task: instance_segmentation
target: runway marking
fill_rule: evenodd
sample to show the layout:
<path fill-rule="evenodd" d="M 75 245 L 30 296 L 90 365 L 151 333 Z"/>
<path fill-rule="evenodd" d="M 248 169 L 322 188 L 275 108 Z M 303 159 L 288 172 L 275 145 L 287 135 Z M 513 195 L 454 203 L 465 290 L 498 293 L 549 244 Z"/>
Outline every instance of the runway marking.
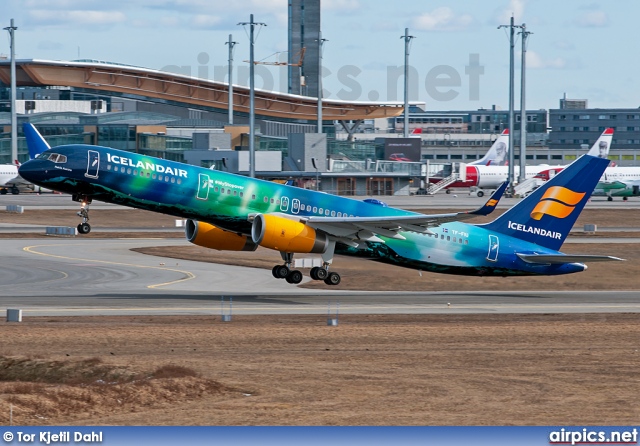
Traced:
<path fill-rule="evenodd" d="M 57 281 L 58 280 L 63 280 L 69 277 L 69 276 L 66 272 L 50 268 L 37 267 L 39 269 L 56 272 L 61 274 L 63 276 L 62 277 L 54 279 L 43 281 L 38 282 L 36 283 L 40 284 Z"/>
<path fill-rule="evenodd" d="M 171 268 L 151 266 L 99 260 L 81 258 L 57 255 L 36 251 L 37 248 L 46 247 L 54 247 L 59 245 L 48 245 L 35 245 L 24 247 L 23 250 L 29 253 L 50 257 L 62 259 L 88 262 L 114 265 L 150 269 L 156 269 L 164 271 L 171 271 L 183 274 L 187 277 L 173 281 L 158 284 L 148 285 L 146 287 L 152 289 L 187 281 L 195 278 L 196 275 L 188 271 Z M 131 245 L 136 243 L 121 243 Z M 76 245 L 82 245 L 80 244 L 70 244 L 71 246 Z"/>

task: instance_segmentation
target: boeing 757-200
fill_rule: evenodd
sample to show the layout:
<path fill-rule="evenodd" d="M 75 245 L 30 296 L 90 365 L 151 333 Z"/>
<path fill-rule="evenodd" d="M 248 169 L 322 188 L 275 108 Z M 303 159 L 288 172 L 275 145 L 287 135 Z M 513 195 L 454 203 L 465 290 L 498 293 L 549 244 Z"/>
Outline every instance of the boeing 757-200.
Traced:
<path fill-rule="evenodd" d="M 300 271 L 290 269 L 294 253 L 316 253 L 322 255 L 323 265 L 309 271 L 312 279 L 336 286 L 340 281 L 339 273 L 329 270 L 335 254 L 360 257 L 392 265 L 439 273 L 482 276 L 554 275 L 585 271 L 584 261 L 620 260 L 610 256 L 567 255 L 558 251 L 583 208 L 609 161 L 586 155 L 580 158 L 491 223 L 475 225 L 460 222 L 478 215 L 486 215 L 493 210 L 506 187 L 506 182 L 478 211 L 427 215 L 347 198 L 108 148 L 88 145 L 66 145 L 48 149 L 35 128 L 25 123 L 28 144 L 42 154 L 20 166 L 20 175 L 37 185 L 72 195 L 74 200 L 82 203 L 80 214 L 84 220 L 78 226 L 80 234 L 89 232 L 89 204 L 93 199 L 162 213 L 189 219 L 186 228 L 187 239 L 194 244 L 223 251 L 253 251 L 259 246 L 279 251 L 285 263 L 273 266 L 273 277 L 286 279 L 290 283 L 299 283 L 303 277 Z"/>

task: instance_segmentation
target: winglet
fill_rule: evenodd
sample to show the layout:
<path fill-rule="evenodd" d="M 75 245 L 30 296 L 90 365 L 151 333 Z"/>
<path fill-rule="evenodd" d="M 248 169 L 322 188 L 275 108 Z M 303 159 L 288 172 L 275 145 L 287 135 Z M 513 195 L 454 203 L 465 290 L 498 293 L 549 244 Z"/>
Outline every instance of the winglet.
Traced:
<path fill-rule="evenodd" d="M 478 209 L 474 211 L 468 212 L 470 214 L 484 216 L 488 215 L 493 212 L 503 195 L 506 190 L 509 183 L 508 181 L 504 181 L 499 187 L 491 196 L 483 206 Z"/>
<path fill-rule="evenodd" d="M 27 122 L 23 124 L 23 131 L 25 135 L 28 147 L 30 159 L 36 158 L 37 156 L 45 151 L 50 149 L 49 145 L 44 139 L 33 125 L 33 124 Z"/>

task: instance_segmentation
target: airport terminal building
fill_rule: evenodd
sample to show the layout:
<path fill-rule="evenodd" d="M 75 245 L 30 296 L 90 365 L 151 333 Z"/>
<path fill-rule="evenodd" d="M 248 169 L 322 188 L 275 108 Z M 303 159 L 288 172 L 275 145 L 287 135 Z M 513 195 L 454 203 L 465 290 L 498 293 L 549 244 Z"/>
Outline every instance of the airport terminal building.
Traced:
<path fill-rule="evenodd" d="M 37 60 L 17 61 L 17 100 L 18 124 L 31 121 L 53 145 L 76 143 L 96 144 L 243 174 L 248 172 L 249 120 L 248 88 L 235 86 L 233 93 L 233 124 L 229 123 L 228 103 L 229 97 L 228 84 L 131 66 L 95 61 L 66 62 Z M 322 134 L 317 131 L 317 98 L 256 90 L 256 173 L 264 178 L 293 180 L 300 186 L 348 195 L 377 195 L 408 194 L 424 185 L 426 175 L 443 163 L 468 163 L 482 157 L 508 123 L 508 112 L 495 107 L 470 111 L 426 111 L 417 104 L 412 104 L 409 121 L 412 143 L 418 143 L 417 151 L 388 150 L 389 141 L 400 143 L 404 123 L 402 103 L 323 101 Z M 620 165 L 637 165 L 640 161 L 640 109 L 588 109 L 585 104 L 560 101 L 562 106 L 568 102 L 572 108 L 527 111 L 527 163 L 568 164 L 596 140 L 605 127 L 613 127 L 615 131 L 610 158 Z M 10 163 L 9 62 L 0 62 L 0 116 L 3 132 L 0 136 L 0 163 Z M 27 159 L 26 144 L 19 139 L 19 161 Z M 514 134 L 517 146 L 519 141 L 520 115 L 518 111 Z M 398 156 L 401 161 L 390 161 L 389 154 Z"/>

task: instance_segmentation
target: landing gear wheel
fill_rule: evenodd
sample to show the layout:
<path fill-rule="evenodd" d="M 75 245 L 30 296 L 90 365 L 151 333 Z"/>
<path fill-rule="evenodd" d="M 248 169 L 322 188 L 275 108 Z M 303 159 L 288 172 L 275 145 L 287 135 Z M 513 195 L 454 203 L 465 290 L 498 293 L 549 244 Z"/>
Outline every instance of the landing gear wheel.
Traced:
<path fill-rule="evenodd" d="M 324 280 L 324 282 L 328 285 L 330 285 L 335 286 L 339 284 L 341 280 L 341 278 L 339 274 L 335 272 L 332 272 L 328 274 L 328 275 Z"/>
<path fill-rule="evenodd" d="M 310 277 L 314 280 L 323 280 L 327 277 L 328 273 L 327 270 L 321 267 L 313 267 L 310 271 Z"/>
<path fill-rule="evenodd" d="M 80 234 L 88 234 L 91 230 L 91 228 L 89 224 L 87 223 L 82 223 L 77 226 L 77 229 Z"/>
<path fill-rule="evenodd" d="M 11 192 L 14 195 L 18 195 L 20 192 L 20 190 L 16 187 L 12 187 Z"/>
<path fill-rule="evenodd" d="M 446 189 L 445 192 L 446 194 L 450 194 L 451 192 L 451 190 L 450 189 Z"/>
<path fill-rule="evenodd" d="M 7 189 L 1 189 L 0 192 L 1 195 L 6 195 L 7 193 Z"/>
<path fill-rule="evenodd" d="M 292 270 L 294 271 L 290 271 L 286 278 L 286 281 L 291 284 L 297 284 L 301 282 L 303 278 L 303 276 L 301 272 L 297 270 Z"/>
<path fill-rule="evenodd" d="M 607 199 L 607 201 L 613 201 L 613 198 L 610 196 L 608 196 Z"/>
<path fill-rule="evenodd" d="M 272 272 L 274 276 L 275 277 L 279 279 L 283 279 L 288 277 L 290 271 L 288 267 L 285 265 L 277 265 L 273 268 Z"/>
<path fill-rule="evenodd" d="M 327 270 L 325 268 L 319 267 L 317 271 L 316 272 L 316 280 L 325 280 L 329 274 Z"/>

